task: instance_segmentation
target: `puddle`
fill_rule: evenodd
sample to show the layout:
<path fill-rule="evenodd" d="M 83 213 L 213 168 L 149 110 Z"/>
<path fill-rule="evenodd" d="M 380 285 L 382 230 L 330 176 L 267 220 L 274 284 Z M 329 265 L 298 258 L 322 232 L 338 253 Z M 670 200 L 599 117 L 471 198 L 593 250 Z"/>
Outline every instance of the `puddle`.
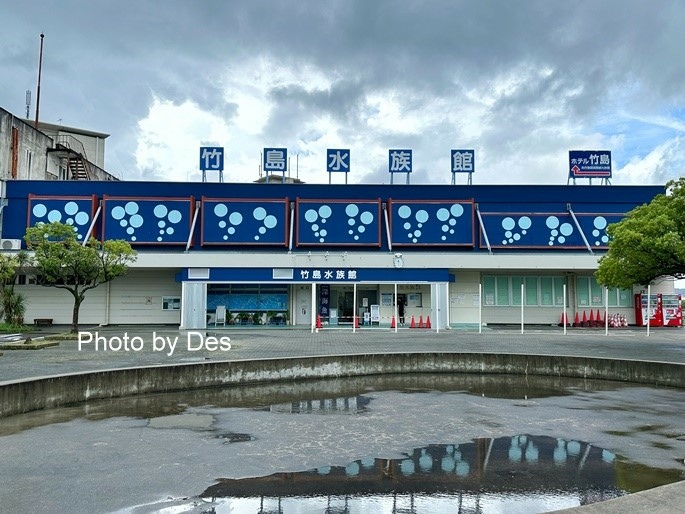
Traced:
<path fill-rule="evenodd" d="M 163 511 L 219 514 L 231 512 L 336 513 L 544 512 L 595 502 L 685 479 L 685 437 L 682 426 L 685 398 L 680 390 L 550 377 L 475 376 L 442 374 L 368 377 L 210 389 L 100 401 L 6 418 L 0 424 L 0 457 L 4 465 L 0 493 L 7 511 L 95 512 L 148 513 Z M 72 495 L 70 486 L 77 482 L 83 494 Z"/>

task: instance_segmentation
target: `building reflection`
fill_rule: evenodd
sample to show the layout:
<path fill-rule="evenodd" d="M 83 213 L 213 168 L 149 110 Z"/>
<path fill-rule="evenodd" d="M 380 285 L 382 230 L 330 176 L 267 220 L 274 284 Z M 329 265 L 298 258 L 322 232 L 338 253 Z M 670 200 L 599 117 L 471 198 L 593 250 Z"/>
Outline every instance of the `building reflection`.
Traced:
<path fill-rule="evenodd" d="M 201 497 L 213 501 L 220 498 L 232 498 L 232 504 L 241 499 L 260 499 L 259 512 L 284 512 L 283 505 L 291 504 L 299 498 L 310 506 L 318 501 L 326 503 L 308 512 L 345 513 L 350 512 L 350 502 L 358 503 L 367 498 L 383 498 L 393 513 L 416 513 L 415 498 L 430 495 L 452 499 L 451 509 L 458 512 L 480 512 L 480 503 L 484 498 L 511 495 L 544 496 L 547 491 L 553 491 L 556 498 L 564 497 L 573 504 L 580 505 L 615 497 L 624 494 L 616 487 L 615 456 L 610 452 L 585 442 L 522 434 L 508 437 L 478 439 L 468 443 L 430 445 L 416 449 L 397 459 L 362 458 L 341 466 L 324 466 L 303 472 L 279 473 L 263 477 L 240 479 L 222 479 L 203 493 Z"/>

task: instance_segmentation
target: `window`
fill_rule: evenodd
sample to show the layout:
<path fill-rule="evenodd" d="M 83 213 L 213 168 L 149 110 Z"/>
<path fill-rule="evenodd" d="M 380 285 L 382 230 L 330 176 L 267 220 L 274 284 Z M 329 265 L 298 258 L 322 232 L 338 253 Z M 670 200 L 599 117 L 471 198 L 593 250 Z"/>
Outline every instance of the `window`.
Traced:
<path fill-rule="evenodd" d="M 181 297 L 162 297 L 162 310 L 180 310 L 181 306 Z"/>
<path fill-rule="evenodd" d="M 524 285 L 524 301 L 526 306 L 547 306 L 554 307 L 564 305 L 564 291 L 565 277 L 529 277 L 516 276 L 512 277 L 502 276 L 483 276 L 483 306 L 521 306 L 521 286 Z"/>
<path fill-rule="evenodd" d="M 577 277 L 578 303 L 578 307 L 600 307 L 604 306 L 604 289 L 601 285 L 597 283 L 595 277 Z M 625 290 L 614 288 L 608 288 L 607 292 L 608 296 L 608 307 L 623 307 L 630 308 L 632 305 L 632 294 L 630 290 Z"/>

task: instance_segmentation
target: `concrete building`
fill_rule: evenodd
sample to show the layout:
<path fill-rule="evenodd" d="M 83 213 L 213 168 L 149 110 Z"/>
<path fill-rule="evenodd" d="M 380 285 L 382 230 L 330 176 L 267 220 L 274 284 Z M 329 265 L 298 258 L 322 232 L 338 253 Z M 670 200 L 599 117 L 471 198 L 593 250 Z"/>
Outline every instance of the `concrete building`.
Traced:
<path fill-rule="evenodd" d="M 104 170 L 105 140 L 108 134 L 41 122 L 36 129 L 34 122 L 19 118 L 0 107 L 0 180 L 118 180 L 118 178 Z"/>
<path fill-rule="evenodd" d="M 605 227 L 665 190 L 655 186 L 350 185 L 189 183 L 14 180 L 5 183 L 5 204 L 1 235 L 6 247 L 18 247 L 28 225 L 56 220 L 73 224 L 82 239 L 90 234 L 101 239 L 127 239 L 139 253 L 129 275 L 90 291 L 81 309 L 81 322 L 91 324 L 165 323 L 190 329 L 215 324 L 291 324 L 310 326 L 319 315 L 326 328 L 352 327 L 356 315 L 362 327 L 388 327 L 393 317 L 401 317 L 405 325 L 430 317 L 433 327 L 521 322 L 522 312 L 528 324 L 558 324 L 565 304 L 571 321 L 576 313 L 604 312 L 607 296 L 609 313 L 622 315 L 635 324 L 633 290 L 603 290 L 592 277 L 608 243 Z M 18 287 L 27 298 L 26 320 L 49 317 L 56 323 L 71 322 L 71 296 L 62 290 L 40 287 L 29 274 Z M 653 292 L 674 290 L 672 281 L 652 286 Z"/>

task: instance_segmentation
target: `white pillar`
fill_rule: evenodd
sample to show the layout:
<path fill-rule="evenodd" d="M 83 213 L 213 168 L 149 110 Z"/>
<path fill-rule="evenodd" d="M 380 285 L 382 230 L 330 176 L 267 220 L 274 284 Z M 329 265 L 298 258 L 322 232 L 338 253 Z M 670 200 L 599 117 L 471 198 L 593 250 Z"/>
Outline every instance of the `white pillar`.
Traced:
<path fill-rule="evenodd" d="M 398 331 L 399 320 L 398 315 L 398 298 L 397 287 L 397 283 L 395 283 L 394 286 L 394 314 L 393 314 L 395 321 L 395 325 L 394 330 L 396 334 Z"/>
<path fill-rule="evenodd" d="M 566 335 L 567 333 L 567 325 L 566 320 L 567 322 L 566 314 L 567 310 L 566 293 L 566 284 L 564 284 L 563 287 L 563 303 L 564 323 L 563 334 Z"/>
<path fill-rule="evenodd" d="M 353 333 L 357 332 L 356 331 L 356 325 L 357 313 L 357 290 L 356 283 L 357 282 L 353 283 L 353 321 L 352 325 L 353 327 Z"/>
<path fill-rule="evenodd" d="M 316 318 L 316 283 L 312 281 L 311 288 L 311 332 L 313 333 L 315 328 Z"/>

